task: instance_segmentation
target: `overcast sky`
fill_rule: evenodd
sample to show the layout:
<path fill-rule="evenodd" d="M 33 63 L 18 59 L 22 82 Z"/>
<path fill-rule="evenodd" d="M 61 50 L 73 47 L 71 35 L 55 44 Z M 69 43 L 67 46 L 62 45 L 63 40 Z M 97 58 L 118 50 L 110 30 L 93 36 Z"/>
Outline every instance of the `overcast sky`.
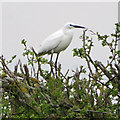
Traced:
<path fill-rule="evenodd" d="M 109 34 L 114 32 L 114 24 L 119 21 L 118 20 L 118 3 L 116 2 L 89 2 L 91 3 L 78 2 L 68 3 L 70 2 L 62 3 L 56 3 L 54 2 L 50 3 L 48 2 L 44 3 L 42 2 L 36 3 L 32 2 L 34 3 L 3 3 L 2 6 L 2 29 L 3 33 L 2 35 L 3 39 L 2 44 L 2 52 L 7 59 L 16 54 L 17 58 L 15 62 L 14 60 L 14 64 L 16 63 L 19 58 L 25 63 L 25 59 L 22 57 L 23 47 L 21 44 L 21 39 L 26 39 L 28 43 L 28 46 L 32 46 L 36 49 L 37 49 L 42 41 L 49 35 L 59 29 L 67 22 L 71 22 L 79 24 L 87 27 L 93 30 L 102 34 Z M 62 53 L 61 54 L 59 58 L 59 62 L 63 64 L 62 65 L 63 71 L 66 71 L 68 69 L 74 69 L 80 65 L 84 65 L 84 61 L 83 61 L 76 57 L 73 57 L 72 54 L 73 54 L 72 50 L 77 47 L 82 47 L 82 41 L 80 41 L 79 36 L 82 35 L 82 30 L 78 29 L 74 30 L 74 36 L 72 42 L 68 48 Z M 106 61 L 109 55 L 109 52 L 107 48 L 102 48 L 94 37 L 95 48 L 92 51 L 92 55 L 95 61 L 96 60 L 100 60 L 106 63 Z M 46 58 L 49 58 L 51 56 L 45 55 Z M 11 65 L 10 67 L 12 67 L 15 65 Z"/>

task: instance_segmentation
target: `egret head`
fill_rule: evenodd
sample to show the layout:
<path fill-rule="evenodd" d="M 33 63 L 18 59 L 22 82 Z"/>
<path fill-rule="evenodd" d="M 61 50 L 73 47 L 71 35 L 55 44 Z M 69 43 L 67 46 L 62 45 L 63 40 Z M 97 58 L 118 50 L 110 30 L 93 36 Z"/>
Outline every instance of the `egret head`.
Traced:
<path fill-rule="evenodd" d="M 80 28 L 85 29 L 87 28 L 73 23 L 68 23 L 67 24 L 66 23 L 64 27 L 65 29 L 69 29 Z"/>

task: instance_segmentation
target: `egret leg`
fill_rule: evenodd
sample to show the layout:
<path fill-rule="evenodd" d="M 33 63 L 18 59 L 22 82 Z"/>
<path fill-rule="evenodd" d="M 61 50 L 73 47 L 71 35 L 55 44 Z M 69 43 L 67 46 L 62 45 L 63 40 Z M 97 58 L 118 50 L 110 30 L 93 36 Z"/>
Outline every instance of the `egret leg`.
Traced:
<path fill-rule="evenodd" d="M 51 73 L 55 74 L 53 72 L 53 62 L 52 64 L 53 52 L 51 55 L 50 61 Z"/>
<path fill-rule="evenodd" d="M 59 53 L 58 53 L 56 58 L 55 65 L 56 76 L 57 78 L 57 64 Z"/>
<path fill-rule="evenodd" d="M 53 54 L 51 54 L 50 63 L 52 63 L 52 60 Z"/>

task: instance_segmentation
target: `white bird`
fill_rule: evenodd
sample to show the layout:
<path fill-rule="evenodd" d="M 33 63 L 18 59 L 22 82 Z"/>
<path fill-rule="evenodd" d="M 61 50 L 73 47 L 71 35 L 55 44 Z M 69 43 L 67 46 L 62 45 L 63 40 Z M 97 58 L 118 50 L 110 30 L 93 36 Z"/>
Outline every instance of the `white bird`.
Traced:
<path fill-rule="evenodd" d="M 77 25 L 72 23 L 68 23 L 64 25 L 63 28 L 52 34 L 45 39 L 41 44 L 39 50 L 38 48 L 38 52 L 37 55 L 39 56 L 47 54 L 51 54 L 51 57 L 50 61 L 52 62 L 53 53 L 57 53 L 57 55 L 55 63 L 55 67 L 57 67 L 57 62 L 59 54 L 59 53 L 67 48 L 71 42 L 73 37 L 73 29 L 76 28 L 81 28 L 86 29 L 86 28 L 79 25 Z"/>

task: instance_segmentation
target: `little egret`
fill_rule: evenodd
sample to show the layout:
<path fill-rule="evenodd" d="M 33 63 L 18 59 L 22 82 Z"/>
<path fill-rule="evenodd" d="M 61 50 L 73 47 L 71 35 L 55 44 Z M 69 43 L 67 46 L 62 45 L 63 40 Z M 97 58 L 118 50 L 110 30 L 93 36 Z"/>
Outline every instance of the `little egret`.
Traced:
<path fill-rule="evenodd" d="M 79 28 L 86 29 L 86 28 L 79 25 L 77 25 L 72 23 L 68 23 L 66 24 L 62 27 L 63 28 L 59 30 L 46 38 L 41 44 L 38 50 L 37 56 L 39 56 L 47 54 L 51 54 L 51 58 L 50 61 L 52 62 L 53 53 L 57 53 L 57 55 L 55 63 L 55 68 L 57 68 L 57 63 L 58 57 L 60 52 L 66 49 L 69 45 L 70 44 L 73 37 L 73 29 L 75 28 Z"/>

